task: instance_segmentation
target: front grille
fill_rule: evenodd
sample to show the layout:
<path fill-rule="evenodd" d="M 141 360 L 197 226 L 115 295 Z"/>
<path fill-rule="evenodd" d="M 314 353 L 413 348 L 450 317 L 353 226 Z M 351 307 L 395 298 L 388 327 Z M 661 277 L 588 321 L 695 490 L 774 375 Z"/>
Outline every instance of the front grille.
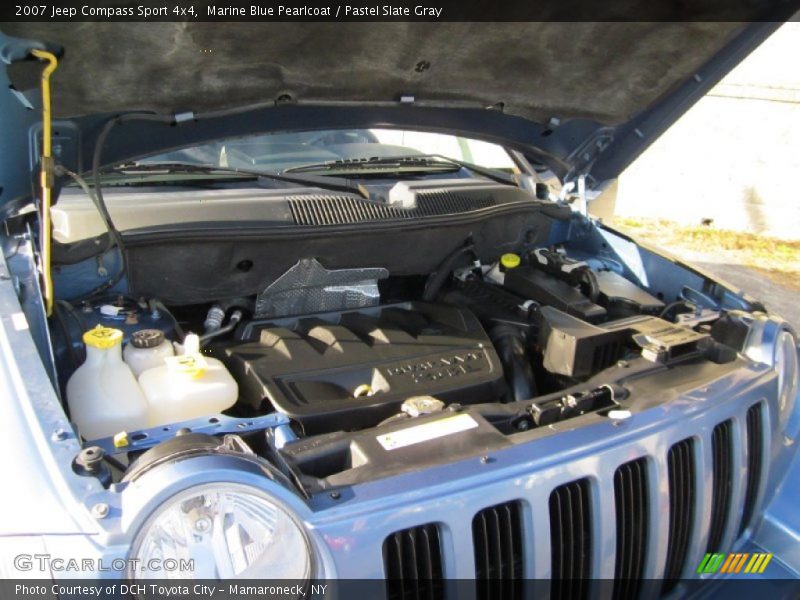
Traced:
<path fill-rule="evenodd" d="M 634 599 L 649 597 L 644 578 L 650 547 L 666 547 L 661 596 L 678 593 L 681 576 L 690 566 L 692 541 L 700 536 L 700 530 L 708 528 L 707 553 L 725 552 L 722 543 L 738 530 L 743 532 L 754 518 L 764 466 L 765 439 L 763 402 L 742 410 L 740 429 L 732 418 L 718 423 L 708 435 L 701 429 L 670 446 L 666 456 L 668 504 L 663 507 L 669 525 L 663 529 L 667 539 L 658 539 L 662 530 L 655 506 L 650 504 L 649 466 L 658 456 L 644 457 L 595 472 L 594 477 L 613 472 L 613 495 L 593 496 L 591 480 L 587 477 L 557 486 L 544 499 L 537 490 L 518 500 L 483 508 L 474 515 L 471 524 L 476 598 L 480 600 L 519 598 L 530 596 L 523 579 L 528 562 L 537 570 L 544 552 L 550 561 L 550 598 L 578 600 L 594 595 L 593 584 L 594 565 L 608 565 L 608 557 L 614 560 L 613 598 Z M 391 534 L 382 545 L 389 598 L 441 598 L 444 593 L 442 547 L 437 526 L 430 523 Z M 594 532 L 607 530 L 610 525 L 615 531 L 615 557 L 596 556 L 609 547 L 608 540 L 593 539 Z M 712 461 L 710 477 L 701 477 L 698 450 L 710 444 Z M 542 511 L 548 510 L 550 545 L 535 528 Z M 744 447 L 742 470 L 747 469 L 745 478 L 734 473 L 735 450 Z M 452 528 L 464 526 L 457 516 L 443 515 L 437 518 Z M 613 515 L 614 523 L 597 524 L 597 514 Z M 534 530 L 529 534 L 525 531 L 526 511 L 530 511 Z M 462 566 L 463 553 L 470 550 L 459 546 L 454 562 Z M 701 513 L 697 507 L 708 494 L 711 503 Z M 740 508 L 743 516 L 741 525 L 733 517 Z M 741 505 L 733 506 L 733 498 L 741 498 Z M 741 441 L 733 437 L 741 431 Z M 548 481 L 546 472 L 540 481 Z"/>
<path fill-rule="evenodd" d="M 590 488 L 588 479 L 581 479 L 556 488 L 550 495 L 549 506 L 551 535 L 552 577 L 551 594 L 553 598 L 581 599 L 587 597 L 589 589 L 588 578 L 592 575 L 590 562 L 592 549 L 591 533 Z"/>
<path fill-rule="evenodd" d="M 649 528 L 648 515 L 647 461 L 643 458 L 622 465 L 615 471 L 614 480 L 616 519 L 616 550 L 615 581 L 613 597 L 622 600 L 637 598 L 640 590 L 645 563 Z"/>
<path fill-rule="evenodd" d="M 707 552 L 712 553 L 722 551 L 720 547 L 725 532 L 728 519 L 733 480 L 732 449 L 732 422 L 728 420 L 716 426 L 713 431 L 712 436 L 713 469 L 712 504 Z"/>
<path fill-rule="evenodd" d="M 746 416 L 747 479 L 743 507 L 743 514 L 739 532 L 740 536 L 749 525 L 752 518 L 756 500 L 758 495 L 759 482 L 761 478 L 763 442 L 762 405 L 757 403 L 749 409 Z"/>
<path fill-rule="evenodd" d="M 335 225 L 393 220 L 404 220 L 464 213 L 495 206 L 497 202 L 490 196 L 467 194 L 445 191 L 419 193 L 417 197 L 417 207 L 405 209 L 351 196 L 311 195 L 290 197 L 288 203 L 295 225 L 314 226 Z"/>
<path fill-rule="evenodd" d="M 383 543 L 383 554 L 386 579 L 387 597 L 393 600 L 420 599 L 437 599 L 443 597 L 443 579 L 441 545 L 438 527 L 434 524 L 428 524 L 395 532 L 388 536 Z"/>
<path fill-rule="evenodd" d="M 487 508 L 479 512 L 473 519 L 472 528 L 475 559 L 475 570 L 477 597 L 482 600 L 487 600 L 491 598 L 508 599 L 521 598 L 522 591 L 518 580 L 523 576 L 523 558 L 521 508 L 519 502 L 511 502 Z"/>
<path fill-rule="evenodd" d="M 691 534 L 694 529 L 695 517 L 694 519 L 696 497 L 694 443 L 693 439 L 686 439 L 672 446 L 668 454 L 669 516 L 669 530 L 668 547 L 662 592 L 667 595 L 676 586 L 685 566 Z"/>

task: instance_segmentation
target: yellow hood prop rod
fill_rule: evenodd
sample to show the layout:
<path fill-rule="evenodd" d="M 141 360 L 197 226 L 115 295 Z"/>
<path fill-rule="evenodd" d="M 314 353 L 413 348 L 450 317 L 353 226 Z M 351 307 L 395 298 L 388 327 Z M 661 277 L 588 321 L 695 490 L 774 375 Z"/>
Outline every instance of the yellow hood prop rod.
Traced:
<path fill-rule="evenodd" d="M 47 317 L 52 315 L 54 299 L 54 293 L 51 270 L 51 216 L 50 212 L 54 182 L 54 161 L 52 155 L 52 136 L 50 78 L 58 65 L 58 61 L 55 55 L 49 52 L 35 49 L 30 53 L 37 58 L 49 62 L 42 72 L 41 83 L 42 109 L 42 150 L 40 179 L 41 189 L 40 240 L 41 247 L 40 251 L 42 278 L 42 291 Z"/>

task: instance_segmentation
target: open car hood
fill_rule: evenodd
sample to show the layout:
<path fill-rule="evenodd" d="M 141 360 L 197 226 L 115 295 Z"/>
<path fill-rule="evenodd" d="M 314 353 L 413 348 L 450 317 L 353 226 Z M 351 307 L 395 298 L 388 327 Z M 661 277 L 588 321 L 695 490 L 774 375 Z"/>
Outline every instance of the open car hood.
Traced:
<path fill-rule="evenodd" d="M 587 173 L 590 188 L 616 177 L 634 157 L 778 26 L 778 22 L 740 23 L 673 22 L 667 23 L 23 23 L 3 25 L 0 50 L 9 82 L 34 104 L 42 64 L 22 59 L 33 46 L 64 53 L 53 79 L 53 114 L 75 128 L 74 167 L 85 167 L 100 125 L 111 115 L 129 111 L 200 114 L 240 107 L 252 107 L 248 112 L 208 120 L 196 119 L 165 134 L 134 126 L 115 132 L 102 162 L 117 161 L 219 136 L 318 127 L 389 126 L 449 131 L 502 143 L 520 150 L 564 179 Z M 20 100 L 3 84 L 2 101 L 6 123 L 19 113 Z M 784 2 L 775 21 L 792 15 Z M 16 193 L 6 185 L 0 201 Z"/>
<path fill-rule="evenodd" d="M 564 118 L 584 117 L 612 125 L 626 121 L 696 71 L 743 27 L 736 23 L 471 23 L 191 23 L 56 23 L 6 27 L 8 32 L 60 45 L 66 49 L 65 59 L 54 77 L 57 94 L 54 109 L 57 116 L 70 117 L 110 111 L 145 110 L 167 113 L 189 109 L 200 112 L 275 101 L 320 102 L 395 102 L 407 95 L 424 104 L 480 108 L 502 105 L 505 113 L 541 122 L 553 116 Z M 41 67 L 20 62 L 11 68 L 11 78 L 21 90 L 37 84 Z"/>

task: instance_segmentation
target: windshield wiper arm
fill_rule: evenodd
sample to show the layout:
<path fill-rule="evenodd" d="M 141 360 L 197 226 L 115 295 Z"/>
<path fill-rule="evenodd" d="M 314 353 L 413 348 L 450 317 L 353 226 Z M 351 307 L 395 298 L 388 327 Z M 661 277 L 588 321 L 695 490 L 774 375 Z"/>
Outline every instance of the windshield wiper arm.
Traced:
<path fill-rule="evenodd" d="M 455 159 L 439 154 L 423 155 L 429 158 L 437 158 L 454 164 L 502 184 L 518 187 L 518 182 L 511 176 L 495 169 L 483 167 L 468 162 Z"/>
<path fill-rule="evenodd" d="M 443 167 L 450 165 L 457 166 L 500 183 L 508 185 L 517 186 L 517 182 L 511 177 L 497 170 L 486 168 L 439 154 L 421 154 L 390 157 L 375 157 L 359 159 L 340 160 L 304 165 L 287 169 L 282 173 L 300 173 L 310 171 L 339 170 L 346 170 L 350 168 L 357 171 L 360 167 L 369 166 L 426 167 L 434 168 Z"/>
<path fill-rule="evenodd" d="M 260 177 L 268 179 L 330 190 L 355 194 L 368 200 L 369 194 L 364 186 L 354 183 L 347 179 L 323 176 L 303 175 L 289 175 L 268 170 L 250 169 L 244 169 L 236 167 L 223 167 L 211 164 L 203 164 L 179 162 L 164 162 L 162 163 L 137 163 L 133 165 L 122 165 L 115 167 L 112 171 L 119 172 L 140 170 L 145 171 L 154 171 L 211 173 L 235 173 L 247 176 Z"/>

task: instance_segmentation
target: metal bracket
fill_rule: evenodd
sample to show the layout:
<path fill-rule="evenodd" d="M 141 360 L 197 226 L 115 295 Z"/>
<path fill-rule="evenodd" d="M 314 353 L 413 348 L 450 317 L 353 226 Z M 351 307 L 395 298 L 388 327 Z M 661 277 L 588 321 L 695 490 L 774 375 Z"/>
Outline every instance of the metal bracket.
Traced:
<path fill-rule="evenodd" d="M 587 174 L 581 173 L 575 179 L 565 182 L 561 189 L 559 196 L 559 201 L 571 205 L 574 211 L 584 216 L 588 216 L 588 203 L 600 195 L 587 193 Z M 572 196 L 569 201 L 567 199 L 574 191 L 577 194 Z"/>
<path fill-rule="evenodd" d="M 177 435 L 188 433 L 205 433 L 210 435 L 231 434 L 240 434 L 274 428 L 289 424 L 290 418 L 280 413 L 271 413 L 267 415 L 250 418 L 235 418 L 220 414 L 185 421 L 165 426 L 156 427 L 129 432 L 122 432 L 114 436 L 103 438 L 85 443 L 83 447 L 92 446 L 98 446 L 104 450 L 107 455 L 111 455 L 133 451 L 146 450 Z"/>
<path fill-rule="evenodd" d="M 583 173 L 578 176 L 577 180 L 578 194 L 578 201 L 579 203 L 577 209 L 580 214 L 587 216 L 588 214 L 588 204 L 586 190 L 586 175 Z"/>
<path fill-rule="evenodd" d="M 693 328 L 701 324 L 716 321 L 721 315 L 720 311 L 697 306 L 694 312 L 688 313 L 681 313 L 677 314 L 675 319 L 676 323 L 685 327 Z"/>

